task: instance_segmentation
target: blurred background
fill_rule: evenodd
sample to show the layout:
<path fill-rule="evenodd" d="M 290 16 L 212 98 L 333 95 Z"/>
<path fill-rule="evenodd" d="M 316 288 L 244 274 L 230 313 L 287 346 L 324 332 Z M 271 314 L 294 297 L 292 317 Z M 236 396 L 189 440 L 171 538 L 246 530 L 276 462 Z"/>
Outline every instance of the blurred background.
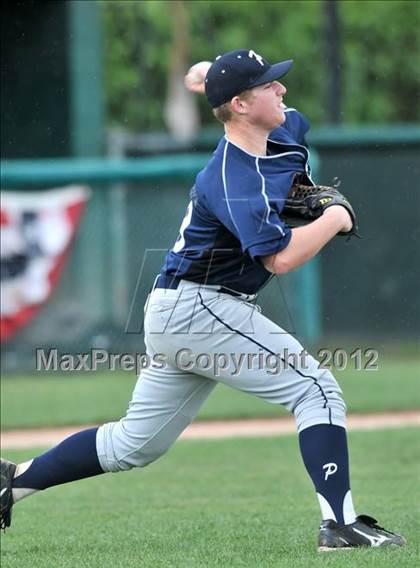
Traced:
<path fill-rule="evenodd" d="M 144 351 L 142 332 L 143 304 L 167 251 L 175 241 L 195 176 L 210 156 L 222 133 L 203 97 L 186 92 L 182 76 L 198 60 L 212 60 L 221 52 L 247 46 L 273 62 L 293 57 L 295 65 L 284 81 L 287 88 L 286 104 L 303 112 L 312 123 L 309 140 L 316 180 L 328 185 L 338 180 L 359 214 L 361 240 L 335 239 L 318 258 L 303 269 L 271 283 L 259 298 L 265 312 L 313 349 L 320 346 L 373 348 L 389 357 L 420 361 L 420 214 L 420 35 L 420 3 L 409 1 L 149 1 L 4 1 L 2 5 L 1 121 L 2 237 L 2 293 L 19 307 L 2 306 L 3 339 L 2 344 L 2 370 L 7 377 L 35 371 L 35 349 L 56 347 L 63 353 L 85 352 L 94 347 L 117 352 Z M 48 284 L 45 294 L 33 294 L 34 280 L 22 278 L 34 259 L 44 260 L 51 250 L 44 276 Z M 41 230 L 48 230 L 48 246 L 43 244 Z M 54 223 L 37 222 L 50 217 L 54 208 Z M 65 187 L 69 201 L 60 198 Z"/>

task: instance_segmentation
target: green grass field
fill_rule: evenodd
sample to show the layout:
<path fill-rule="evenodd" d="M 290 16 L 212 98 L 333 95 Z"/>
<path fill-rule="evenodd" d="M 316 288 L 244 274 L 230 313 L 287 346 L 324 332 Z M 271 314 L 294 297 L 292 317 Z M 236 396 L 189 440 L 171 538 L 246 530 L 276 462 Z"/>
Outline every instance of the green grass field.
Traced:
<path fill-rule="evenodd" d="M 2 568 L 60 568 L 64 567 L 115 568 L 221 568 L 290 568 L 345 567 L 416 568 L 420 565 L 418 505 L 420 501 L 419 469 L 420 459 L 419 431 L 415 429 L 380 431 L 349 434 L 352 465 L 352 487 L 357 510 L 377 516 L 381 524 L 404 534 L 410 542 L 405 549 L 387 550 L 361 550 L 319 555 L 316 551 L 319 511 L 310 481 L 301 463 L 295 436 L 278 438 L 211 441 L 179 441 L 166 456 L 146 469 L 107 475 L 51 489 L 29 498 L 15 507 L 13 527 L 2 536 Z M 9 452 L 9 458 L 20 460 L 32 457 L 33 451 L 19 452 Z"/>
<path fill-rule="evenodd" d="M 11 377 L 3 379 L 1 385 L 1 420 L 2 428 L 33 427 L 97 423 L 118 418 L 125 412 L 136 378 L 132 373 L 86 374 L 69 373 L 60 375 L 38 375 L 27 377 Z M 350 370 L 335 373 L 343 389 L 349 412 L 371 412 L 389 410 L 420 409 L 420 359 L 385 359 L 379 361 L 379 370 L 366 372 Z M 219 385 L 201 410 L 199 419 L 217 419 L 277 416 L 286 413 L 283 409 L 260 400 L 256 398 Z"/>

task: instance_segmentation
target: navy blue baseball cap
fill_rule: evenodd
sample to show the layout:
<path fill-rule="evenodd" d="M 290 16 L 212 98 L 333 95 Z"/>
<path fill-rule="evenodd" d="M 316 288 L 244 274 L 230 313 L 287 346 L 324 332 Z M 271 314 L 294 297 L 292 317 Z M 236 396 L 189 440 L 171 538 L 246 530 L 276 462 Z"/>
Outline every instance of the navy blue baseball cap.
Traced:
<path fill-rule="evenodd" d="M 206 76 L 205 83 L 205 88 L 206 96 L 212 108 L 216 108 L 229 101 L 235 96 L 246 90 L 271 82 L 282 77 L 288 72 L 294 60 L 287 60 L 272 65 L 265 59 L 257 53 L 252 50 L 246 49 L 237 49 L 218 56 L 209 69 Z"/>

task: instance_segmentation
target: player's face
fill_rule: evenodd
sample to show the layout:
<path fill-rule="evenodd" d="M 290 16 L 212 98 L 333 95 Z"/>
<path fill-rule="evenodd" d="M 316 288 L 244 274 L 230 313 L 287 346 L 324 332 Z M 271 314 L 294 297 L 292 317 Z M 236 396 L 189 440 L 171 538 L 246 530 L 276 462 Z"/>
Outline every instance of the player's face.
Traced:
<path fill-rule="evenodd" d="M 274 81 L 252 89 L 253 96 L 247 101 L 248 107 L 248 118 L 251 124 L 265 128 L 269 131 L 281 124 L 285 121 L 285 117 L 283 101 L 283 95 L 288 91 L 279 81 Z"/>

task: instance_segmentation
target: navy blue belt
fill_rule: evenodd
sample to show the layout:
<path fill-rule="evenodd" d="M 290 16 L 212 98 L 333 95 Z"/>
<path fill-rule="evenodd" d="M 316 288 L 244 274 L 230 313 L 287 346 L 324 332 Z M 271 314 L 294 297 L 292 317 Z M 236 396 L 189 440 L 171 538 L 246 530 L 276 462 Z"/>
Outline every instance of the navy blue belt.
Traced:
<path fill-rule="evenodd" d="M 155 288 L 175 290 L 177 289 L 182 279 L 173 276 L 163 275 L 161 274 L 158 278 L 154 287 Z M 215 291 L 233 296 L 239 298 L 249 297 L 253 297 L 255 295 L 243 293 L 221 286 L 219 286 Z"/>

